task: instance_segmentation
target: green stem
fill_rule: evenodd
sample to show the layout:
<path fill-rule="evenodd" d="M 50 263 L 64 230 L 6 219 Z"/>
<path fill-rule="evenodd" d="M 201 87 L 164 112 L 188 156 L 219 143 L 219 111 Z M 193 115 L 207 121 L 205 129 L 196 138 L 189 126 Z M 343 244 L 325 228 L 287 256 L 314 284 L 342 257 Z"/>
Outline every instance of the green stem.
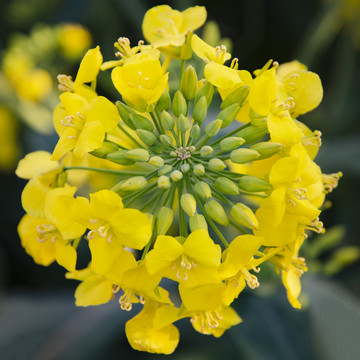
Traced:
<path fill-rule="evenodd" d="M 135 139 L 134 138 L 132 135 L 130 135 L 128 131 L 124 129 L 124 127 L 119 123 L 118 122 L 118 126 L 129 138 L 130 139 L 139 147 L 144 149 L 148 149 L 145 147 Z"/>
<path fill-rule="evenodd" d="M 165 132 L 163 128 L 162 128 L 161 124 L 156 117 L 156 115 L 152 112 L 149 113 L 154 123 L 156 128 L 159 133 L 160 134 L 166 133 Z"/>
<path fill-rule="evenodd" d="M 145 176 L 149 174 L 149 173 L 133 171 L 114 170 L 108 169 L 103 169 L 91 167 L 73 166 L 67 166 L 69 167 L 64 167 L 64 171 L 73 170 L 81 170 L 94 171 L 106 173 L 114 175 L 117 175 L 122 176 L 120 175 L 129 176 Z"/>
<path fill-rule="evenodd" d="M 251 125 L 251 123 L 248 123 L 234 130 L 218 139 L 209 145 L 213 147 L 215 145 L 219 143 L 224 139 L 233 135 L 237 133 L 241 130 Z"/>
<path fill-rule="evenodd" d="M 180 236 L 188 237 L 187 227 L 186 224 L 184 211 L 181 206 L 181 202 L 182 190 L 183 181 L 179 181 L 178 184 L 178 199 L 179 217 L 179 222 Z"/>
<path fill-rule="evenodd" d="M 152 191 L 156 186 L 157 188 L 157 182 L 154 183 L 149 185 L 143 189 L 136 193 L 128 195 L 123 197 L 123 201 L 125 205 L 125 206 L 129 206 L 132 203 L 137 199 L 142 196 L 148 192 Z"/>

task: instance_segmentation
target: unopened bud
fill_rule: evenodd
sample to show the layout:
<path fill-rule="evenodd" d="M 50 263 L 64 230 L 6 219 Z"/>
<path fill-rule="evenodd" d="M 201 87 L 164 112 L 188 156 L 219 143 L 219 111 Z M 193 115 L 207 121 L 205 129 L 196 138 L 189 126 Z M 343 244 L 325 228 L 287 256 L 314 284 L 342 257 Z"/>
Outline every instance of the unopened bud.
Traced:
<path fill-rule="evenodd" d="M 183 177 L 183 173 L 182 172 L 178 170 L 173 170 L 175 171 L 171 172 L 170 176 L 173 181 L 176 182 L 180 181 Z"/>
<path fill-rule="evenodd" d="M 230 213 L 233 218 L 235 222 L 242 226 L 253 229 L 257 229 L 258 227 L 258 221 L 253 212 L 250 208 L 245 205 L 241 203 L 236 203 L 231 209 Z"/>
<path fill-rule="evenodd" d="M 168 111 L 171 107 L 171 98 L 169 93 L 167 89 L 166 88 L 157 102 L 156 106 L 159 111 L 163 111 L 164 110 Z"/>
<path fill-rule="evenodd" d="M 227 152 L 236 149 L 244 143 L 245 143 L 245 140 L 243 138 L 239 137 L 230 137 L 223 139 L 220 143 L 220 147 L 223 152 Z"/>
<path fill-rule="evenodd" d="M 218 119 L 223 120 L 223 124 L 222 122 L 221 128 L 224 128 L 231 124 L 240 110 L 241 106 L 237 103 L 235 103 L 223 109 L 216 117 Z"/>
<path fill-rule="evenodd" d="M 204 175 L 205 171 L 205 169 L 203 165 L 201 164 L 196 164 L 193 169 L 194 174 L 201 176 Z"/>
<path fill-rule="evenodd" d="M 169 229 L 172 224 L 173 220 L 174 214 L 172 209 L 167 207 L 161 207 L 159 211 L 157 217 L 156 227 L 158 236 L 159 235 L 165 235 Z"/>
<path fill-rule="evenodd" d="M 192 115 L 195 121 L 197 121 L 201 124 L 206 117 L 207 115 L 207 101 L 205 96 L 202 96 L 195 104 Z"/>
<path fill-rule="evenodd" d="M 120 101 L 116 101 L 116 106 L 118 110 L 119 114 L 121 118 L 127 126 L 134 130 L 136 129 L 136 128 L 129 117 L 132 112 L 132 109 Z"/>
<path fill-rule="evenodd" d="M 161 136 L 160 134 L 160 139 L 161 143 L 167 146 L 173 146 L 173 138 L 170 136 L 166 134 L 162 134 Z"/>
<path fill-rule="evenodd" d="M 149 154 L 147 150 L 143 149 L 131 149 L 126 152 L 126 158 L 135 162 L 147 162 L 149 159 Z"/>
<path fill-rule="evenodd" d="M 116 144 L 112 142 L 104 140 L 102 147 L 99 148 L 90 152 L 90 154 L 99 158 L 106 158 L 106 154 L 107 155 L 110 153 L 117 151 L 119 148 L 120 147 Z"/>
<path fill-rule="evenodd" d="M 255 150 L 261 155 L 258 158 L 258 160 L 267 158 L 272 156 L 277 153 L 282 149 L 283 149 L 283 145 L 282 144 L 268 141 L 269 142 L 261 142 L 254 145 L 249 148 Z"/>
<path fill-rule="evenodd" d="M 189 220 L 189 224 L 191 232 L 193 232 L 197 230 L 208 230 L 208 228 L 206 220 L 203 215 L 199 214 L 195 214 L 195 215 L 190 217 Z"/>
<path fill-rule="evenodd" d="M 164 175 L 172 171 L 172 166 L 167 164 L 165 165 L 158 170 L 158 174 L 159 176 Z"/>
<path fill-rule="evenodd" d="M 257 159 L 260 155 L 258 152 L 252 149 L 242 148 L 241 148 L 231 152 L 230 157 L 231 161 L 238 164 L 243 164 Z"/>
<path fill-rule="evenodd" d="M 157 181 L 157 184 L 160 189 L 169 189 L 171 185 L 170 177 L 163 175 L 159 177 Z"/>
<path fill-rule="evenodd" d="M 178 128 L 180 132 L 186 132 L 188 130 L 189 126 L 189 122 L 187 117 L 182 114 L 180 114 L 178 118 Z"/>
<path fill-rule="evenodd" d="M 119 190 L 131 192 L 140 190 L 144 188 L 147 184 L 147 180 L 145 177 L 141 176 L 136 176 L 125 180 L 121 185 Z"/>
<path fill-rule="evenodd" d="M 200 152 L 201 156 L 205 156 L 210 154 L 214 151 L 212 147 L 207 145 L 205 146 L 203 146 L 200 150 Z"/>
<path fill-rule="evenodd" d="M 186 101 L 182 93 L 178 89 L 174 95 L 173 99 L 172 108 L 173 112 L 176 117 L 179 117 L 180 114 L 186 115 L 187 113 L 187 106 Z"/>
<path fill-rule="evenodd" d="M 175 122 L 172 116 L 165 110 L 161 112 L 160 118 L 161 124 L 165 130 L 171 130 L 174 128 L 175 124 Z"/>
<path fill-rule="evenodd" d="M 197 139 L 200 135 L 200 129 L 199 125 L 195 124 L 196 125 L 193 125 L 190 131 L 189 137 L 193 139 Z"/>
<path fill-rule="evenodd" d="M 215 182 L 214 185 L 216 189 L 225 194 L 232 195 L 238 195 L 239 193 L 239 189 L 236 184 L 229 179 L 225 177 L 218 177 Z"/>
<path fill-rule="evenodd" d="M 224 100 L 220 106 L 221 109 L 224 109 L 229 106 L 233 104 L 238 103 L 241 107 L 245 101 L 249 93 L 250 87 L 246 85 L 239 87 L 229 94 Z"/>
<path fill-rule="evenodd" d="M 196 210 L 196 201 L 193 195 L 188 193 L 182 195 L 180 201 L 182 209 L 186 212 L 187 215 L 191 217 L 195 214 Z"/>
<path fill-rule="evenodd" d="M 190 169 L 190 165 L 187 163 L 183 164 L 182 164 L 180 168 L 183 173 L 185 173 L 189 172 Z"/>
<path fill-rule="evenodd" d="M 248 175 L 243 175 L 240 179 L 238 184 L 239 188 L 245 191 L 250 192 L 267 192 L 272 190 L 272 186 L 266 181 L 260 178 Z"/>
<path fill-rule="evenodd" d="M 159 156 L 154 156 L 150 158 L 148 162 L 149 162 L 149 164 L 157 168 L 161 168 L 164 164 L 164 160 Z"/>
<path fill-rule="evenodd" d="M 228 226 L 229 225 L 229 221 L 227 216 L 223 208 L 216 200 L 213 199 L 209 201 L 204 205 L 205 209 L 205 210 L 212 220 L 213 220 L 219 224 L 224 226 Z"/>
<path fill-rule="evenodd" d="M 198 81 L 196 72 L 193 66 L 189 65 L 190 66 L 187 66 L 183 73 L 180 85 L 180 89 L 183 94 L 185 98 L 185 99 L 190 100 L 194 98 L 196 94 L 197 90 L 197 83 Z"/>
<path fill-rule="evenodd" d="M 222 126 L 223 121 L 220 119 L 216 119 L 209 123 L 205 128 L 205 132 L 209 137 L 213 137 L 213 136 L 217 135 L 217 134 Z"/>
<path fill-rule="evenodd" d="M 155 130 L 154 129 L 153 123 L 150 120 L 143 116 L 139 114 L 135 113 L 131 113 L 129 116 L 132 122 L 136 129 L 141 129 L 151 131 Z"/>
<path fill-rule="evenodd" d="M 106 159 L 107 159 L 115 163 L 122 165 L 133 165 L 135 162 L 133 160 L 126 158 L 127 150 L 119 150 L 114 152 L 113 152 L 106 155 Z"/>
<path fill-rule="evenodd" d="M 258 126 L 260 127 L 252 126 L 248 126 L 241 130 L 236 134 L 239 137 L 243 138 L 247 144 L 249 144 L 257 141 L 261 139 L 268 132 L 266 124 L 264 125 L 266 126 Z"/>
<path fill-rule="evenodd" d="M 202 181 L 195 183 L 194 188 L 194 189 L 196 193 L 202 200 L 206 200 L 211 198 L 212 196 L 211 190 L 209 185 L 204 181 Z"/>
<path fill-rule="evenodd" d="M 209 107 L 213 98 L 214 92 L 214 86 L 210 83 L 206 81 L 205 82 L 202 86 L 201 86 L 196 95 L 195 102 L 195 103 L 203 96 L 207 97 L 206 98 L 207 106 Z"/>
<path fill-rule="evenodd" d="M 223 170 L 227 167 L 225 163 L 221 160 L 217 158 L 213 158 L 209 160 L 208 165 L 208 169 L 216 171 Z"/>
<path fill-rule="evenodd" d="M 157 138 L 155 134 L 152 132 L 147 130 L 139 129 L 135 131 L 137 132 L 137 134 L 142 141 L 147 145 L 151 146 L 152 145 L 156 142 Z"/>

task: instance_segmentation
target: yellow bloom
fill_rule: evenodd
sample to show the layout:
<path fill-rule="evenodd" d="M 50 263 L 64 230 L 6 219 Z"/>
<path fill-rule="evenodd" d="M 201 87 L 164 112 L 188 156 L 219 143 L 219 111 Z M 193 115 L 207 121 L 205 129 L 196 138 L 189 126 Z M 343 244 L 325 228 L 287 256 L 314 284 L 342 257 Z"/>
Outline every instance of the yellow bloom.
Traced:
<path fill-rule="evenodd" d="M 159 60 L 147 54 L 138 53 L 126 61 L 123 66 L 119 66 L 113 69 L 112 74 L 112 80 L 116 88 L 122 96 L 125 102 L 142 112 L 146 111 L 149 106 L 157 102 L 167 86 L 168 77 L 168 73 L 164 74 Z"/>

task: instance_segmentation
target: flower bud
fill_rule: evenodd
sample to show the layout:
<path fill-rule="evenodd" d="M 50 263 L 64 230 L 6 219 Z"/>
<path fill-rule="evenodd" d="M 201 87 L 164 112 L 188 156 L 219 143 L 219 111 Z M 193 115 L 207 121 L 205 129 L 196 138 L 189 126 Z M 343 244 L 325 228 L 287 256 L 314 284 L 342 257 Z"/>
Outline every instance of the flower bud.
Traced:
<path fill-rule="evenodd" d="M 174 128 L 175 124 L 175 122 L 172 116 L 165 110 L 161 112 L 160 119 L 161 124 L 165 130 L 171 130 Z"/>
<path fill-rule="evenodd" d="M 166 88 L 157 102 L 156 106 L 159 111 L 163 111 L 164 110 L 168 111 L 171 107 L 171 98 L 169 93 L 167 89 Z"/>
<path fill-rule="evenodd" d="M 216 136 L 222 126 L 223 121 L 220 119 L 216 119 L 209 123 L 205 128 L 205 133 L 209 136 L 207 137 L 211 137 Z"/>
<path fill-rule="evenodd" d="M 195 104 L 192 115 L 195 121 L 197 121 L 201 124 L 206 117 L 207 115 L 207 101 L 205 96 L 202 96 Z"/>
<path fill-rule="evenodd" d="M 189 137 L 193 139 L 197 139 L 200 135 L 200 129 L 199 125 L 195 124 L 196 125 L 193 125 L 190 131 Z"/>
<path fill-rule="evenodd" d="M 212 199 L 213 200 L 208 201 L 204 206 L 207 213 L 210 217 L 213 220 L 219 224 L 224 226 L 228 226 L 229 225 L 229 221 L 225 212 L 223 208 L 216 200 Z"/>
<path fill-rule="evenodd" d="M 267 158 L 277 153 L 282 149 L 283 149 L 283 145 L 282 144 L 268 141 L 266 142 L 261 142 L 254 145 L 249 148 L 255 150 L 260 154 L 258 160 Z"/>
<path fill-rule="evenodd" d="M 245 140 L 243 138 L 239 137 L 230 137 L 223 139 L 220 143 L 220 147 L 223 152 L 227 152 L 236 149 L 244 143 L 245 143 Z"/>
<path fill-rule="evenodd" d="M 194 189 L 196 193 L 202 200 L 206 200 L 211 198 L 212 196 L 211 190 L 209 185 L 204 181 L 202 181 L 195 183 L 194 188 Z"/>
<path fill-rule="evenodd" d="M 208 165 L 208 169 L 216 171 L 223 170 L 227 167 L 225 163 L 221 160 L 217 158 L 213 158 L 209 160 Z"/>
<path fill-rule="evenodd" d="M 201 156 L 205 156 L 210 154 L 214 151 L 212 147 L 210 146 L 203 146 L 200 150 L 200 152 Z"/>
<path fill-rule="evenodd" d="M 203 165 L 201 164 L 196 164 L 193 169 L 194 174 L 201 176 L 204 175 L 205 171 L 205 169 Z"/>
<path fill-rule="evenodd" d="M 183 177 L 183 173 L 182 172 L 178 170 L 175 170 L 171 172 L 170 176 L 173 181 L 176 182 L 180 181 Z"/>
<path fill-rule="evenodd" d="M 223 124 L 222 122 L 221 128 L 224 128 L 231 124 L 240 110 L 241 106 L 237 103 L 235 103 L 223 109 L 216 117 L 218 119 L 223 120 Z"/>
<path fill-rule="evenodd" d="M 126 156 L 127 150 L 119 150 L 114 152 L 113 152 L 106 155 L 106 159 L 107 159 L 115 163 L 122 165 L 133 165 L 135 162 L 130 159 L 126 158 Z"/>
<path fill-rule="evenodd" d="M 149 154 L 147 150 L 143 149 L 132 149 L 127 151 L 125 156 L 126 158 L 135 162 L 147 162 L 149 159 Z"/>
<path fill-rule="evenodd" d="M 137 129 L 136 128 L 130 119 L 129 115 L 133 112 L 132 109 L 120 101 L 116 101 L 116 106 L 120 115 L 121 119 L 123 120 L 125 124 L 133 130 Z"/>
<path fill-rule="evenodd" d="M 178 89 L 174 95 L 173 99 L 172 108 L 173 112 L 176 117 L 179 117 L 180 114 L 186 115 L 187 113 L 187 106 L 186 101 L 182 93 Z"/>
<path fill-rule="evenodd" d="M 182 114 L 180 114 L 178 118 L 178 128 L 180 132 L 186 132 L 188 130 L 189 126 L 189 122 L 187 117 Z"/>
<path fill-rule="evenodd" d="M 261 127 L 267 124 L 267 118 L 263 116 L 252 113 L 250 114 L 251 124 L 251 125 L 257 127 Z"/>
<path fill-rule="evenodd" d="M 258 227 L 258 221 L 253 212 L 250 208 L 245 205 L 241 203 L 236 203 L 231 209 L 230 213 L 233 218 L 235 222 L 242 226 L 244 226 L 253 229 L 257 229 Z"/>
<path fill-rule="evenodd" d="M 248 175 L 243 175 L 240 179 L 238 184 L 239 188 L 245 191 L 250 192 L 267 192 L 272 190 L 272 186 L 266 181 L 260 178 Z"/>
<path fill-rule="evenodd" d="M 265 126 L 258 126 L 260 127 L 253 126 L 249 126 L 239 131 L 236 135 L 237 136 L 243 138 L 247 144 L 249 144 L 260 140 L 268 131 L 265 123 Z"/>
<path fill-rule="evenodd" d="M 159 176 L 164 175 L 170 172 L 171 170 L 172 172 L 172 166 L 167 164 L 165 165 L 158 170 L 158 174 Z"/>
<path fill-rule="evenodd" d="M 182 164 L 180 168 L 182 173 L 186 173 L 189 172 L 190 168 L 190 165 L 187 163 L 183 164 Z"/>
<path fill-rule="evenodd" d="M 119 148 L 120 147 L 116 144 L 112 142 L 104 140 L 102 147 L 101 147 L 90 152 L 90 154 L 99 158 L 106 158 L 106 154 L 107 155 L 110 153 L 117 151 Z"/>
<path fill-rule="evenodd" d="M 161 143 L 167 146 L 173 146 L 173 138 L 170 136 L 166 134 L 162 134 L 161 136 L 160 134 L 160 139 Z"/>
<path fill-rule="evenodd" d="M 238 164 L 243 164 L 257 159 L 260 155 L 258 152 L 252 149 L 242 148 L 241 148 L 231 152 L 230 157 L 231 161 Z"/>
<path fill-rule="evenodd" d="M 237 88 L 226 97 L 220 106 L 221 109 L 224 109 L 229 106 L 233 104 L 238 103 L 241 107 L 245 101 L 249 93 L 250 87 L 246 85 Z"/>
<path fill-rule="evenodd" d="M 129 116 L 132 122 L 136 129 L 141 129 L 151 131 L 155 130 L 154 129 L 153 123 L 150 120 L 143 116 L 139 114 L 135 113 L 131 113 Z"/>
<path fill-rule="evenodd" d="M 150 158 L 148 162 L 149 162 L 149 164 L 157 168 L 161 168 L 164 164 L 164 160 L 159 156 L 154 156 Z"/>
<path fill-rule="evenodd" d="M 137 134 L 142 141 L 147 145 L 151 146 L 152 145 L 156 142 L 157 138 L 155 134 L 152 132 L 147 130 L 139 129 L 135 131 L 137 132 Z"/>
<path fill-rule="evenodd" d="M 186 99 L 189 100 L 193 99 L 195 97 L 197 90 L 197 83 L 198 81 L 196 72 L 193 66 L 189 65 L 190 66 L 187 66 L 183 73 L 180 85 L 180 90 Z"/>
<path fill-rule="evenodd" d="M 170 177 L 163 175 L 159 177 L 157 181 L 157 184 L 160 189 L 169 189 L 171 185 Z"/>
<path fill-rule="evenodd" d="M 208 228 L 206 220 L 203 215 L 199 214 L 195 214 L 195 215 L 190 217 L 189 220 L 189 224 L 191 232 L 193 232 L 197 230 L 208 230 Z"/>
<path fill-rule="evenodd" d="M 195 214 L 196 210 L 196 201 L 193 195 L 189 193 L 187 193 L 182 195 L 180 201 L 182 209 L 186 212 L 187 215 L 191 217 Z"/>
<path fill-rule="evenodd" d="M 208 81 L 204 81 L 206 82 L 201 86 L 196 95 L 195 102 L 195 103 L 203 96 L 207 97 L 206 98 L 207 108 L 210 105 L 214 94 L 214 86 L 210 83 Z"/>
<path fill-rule="evenodd" d="M 147 180 L 145 177 L 141 176 L 136 176 L 125 180 L 121 185 L 119 190 L 131 192 L 140 190 L 144 188 L 147 184 Z"/>
<path fill-rule="evenodd" d="M 214 184 L 215 188 L 222 192 L 222 193 L 230 195 L 238 195 L 239 193 L 239 189 L 236 184 L 229 179 L 225 177 L 218 177 L 215 182 Z"/>
<path fill-rule="evenodd" d="M 169 229 L 172 224 L 173 220 L 174 214 L 172 209 L 167 207 L 161 207 L 158 213 L 157 218 L 156 227 L 158 236 L 159 235 L 165 235 Z"/>

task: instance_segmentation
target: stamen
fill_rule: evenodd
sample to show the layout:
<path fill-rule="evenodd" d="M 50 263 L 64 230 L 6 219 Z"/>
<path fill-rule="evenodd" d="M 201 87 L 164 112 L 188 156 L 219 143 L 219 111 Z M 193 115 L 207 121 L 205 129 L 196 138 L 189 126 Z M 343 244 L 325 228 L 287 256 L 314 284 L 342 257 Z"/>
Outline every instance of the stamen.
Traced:
<path fill-rule="evenodd" d="M 256 288 L 260 285 L 256 276 L 252 274 L 247 270 L 244 268 L 242 268 L 241 271 L 244 276 L 246 282 L 251 289 L 255 289 Z"/>

